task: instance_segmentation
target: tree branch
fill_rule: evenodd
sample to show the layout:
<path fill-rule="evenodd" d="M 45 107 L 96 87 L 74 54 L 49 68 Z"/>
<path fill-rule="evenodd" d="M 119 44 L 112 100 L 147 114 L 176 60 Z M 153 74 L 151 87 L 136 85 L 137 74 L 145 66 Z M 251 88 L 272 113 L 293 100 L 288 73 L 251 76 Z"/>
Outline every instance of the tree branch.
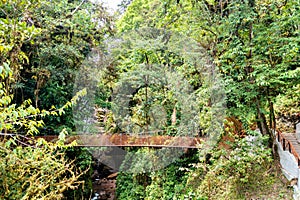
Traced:
<path fill-rule="evenodd" d="M 85 1 L 86 0 L 82 0 L 82 1 L 71 14 L 70 18 L 71 17 L 76 13 L 74 12 L 78 12 L 77 11 L 82 5 Z"/>

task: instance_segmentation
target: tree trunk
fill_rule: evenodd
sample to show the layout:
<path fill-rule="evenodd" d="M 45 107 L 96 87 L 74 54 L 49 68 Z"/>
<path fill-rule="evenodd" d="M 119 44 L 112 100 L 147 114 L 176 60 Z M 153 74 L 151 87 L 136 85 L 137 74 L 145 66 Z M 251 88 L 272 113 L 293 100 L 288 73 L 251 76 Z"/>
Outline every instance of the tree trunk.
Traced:
<path fill-rule="evenodd" d="M 273 102 L 269 99 L 268 100 L 269 102 L 270 120 L 271 136 L 270 136 L 272 140 L 272 151 L 275 158 L 277 154 L 276 153 L 276 138 L 275 134 L 276 130 L 276 122 L 274 108 Z"/>
<path fill-rule="evenodd" d="M 269 99 L 269 103 L 270 117 L 270 127 L 274 132 L 276 129 L 276 123 L 275 114 L 273 102 Z"/>
<path fill-rule="evenodd" d="M 272 150 L 272 153 L 275 158 L 276 155 L 276 138 L 272 131 L 269 129 L 265 114 L 262 111 L 261 113 L 261 108 L 260 103 L 258 99 L 256 99 L 257 118 L 257 124 L 259 128 L 262 135 L 267 135 L 269 136 L 269 140 L 268 145 Z M 272 112 L 274 112 L 274 110 L 272 107 Z M 272 104 L 271 104 L 272 106 L 274 105 Z M 271 113 L 270 115 L 272 115 Z"/>
<path fill-rule="evenodd" d="M 268 127 L 266 123 L 266 119 L 264 114 L 261 111 L 260 101 L 256 98 L 256 104 L 257 116 L 257 120 L 258 126 L 260 130 L 263 135 L 269 135 L 269 132 Z"/>

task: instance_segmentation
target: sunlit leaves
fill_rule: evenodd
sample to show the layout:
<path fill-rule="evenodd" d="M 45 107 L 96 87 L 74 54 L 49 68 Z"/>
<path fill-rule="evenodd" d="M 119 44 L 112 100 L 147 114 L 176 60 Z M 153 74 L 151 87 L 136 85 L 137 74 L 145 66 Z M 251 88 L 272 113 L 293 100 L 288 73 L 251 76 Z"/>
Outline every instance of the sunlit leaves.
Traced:
<path fill-rule="evenodd" d="M 24 128 L 27 134 L 33 135 L 39 132 L 38 128 L 43 127 L 44 123 L 41 118 L 50 115 L 56 116 L 65 114 L 65 109 L 69 108 L 76 103 L 78 99 L 86 94 L 86 90 L 84 89 L 77 93 L 72 99 L 59 109 L 55 109 L 55 106 L 51 111 L 42 110 L 42 111 L 37 108 L 33 107 L 30 100 L 25 100 L 19 107 L 15 104 L 11 104 L 13 96 L 12 95 L 8 95 L 5 89 L 0 87 L 0 131 L 6 130 L 7 131 L 17 131 L 20 129 Z M 0 85 L 5 86 L 5 83 Z"/>
<path fill-rule="evenodd" d="M 37 146 L 23 147 L 19 146 L 15 148 L 16 141 L 12 139 L 5 142 L 6 143 L 0 142 L 0 153 L 1 157 L 0 168 L 0 182 L 3 187 L 1 188 L 0 193 L 1 198 L 8 199 L 63 199 L 63 192 L 68 189 L 77 189 L 83 182 L 78 180 L 82 173 L 77 172 L 72 162 L 68 160 L 63 152 L 57 151 L 60 146 L 59 144 L 52 144 L 45 142 L 45 140 L 41 139 L 37 142 Z"/>

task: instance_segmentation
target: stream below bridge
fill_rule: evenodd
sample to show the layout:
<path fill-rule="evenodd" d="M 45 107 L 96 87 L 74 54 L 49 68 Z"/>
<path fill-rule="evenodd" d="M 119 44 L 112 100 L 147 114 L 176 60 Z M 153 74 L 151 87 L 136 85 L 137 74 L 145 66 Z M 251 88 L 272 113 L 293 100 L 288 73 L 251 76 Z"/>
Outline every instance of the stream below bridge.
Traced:
<path fill-rule="evenodd" d="M 96 163 L 94 167 L 94 172 L 92 176 L 93 186 L 93 192 L 94 196 L 93 196 L 92 200 L 115 200 L 116 198 L 115 192 L 116 190 L 116 184 L 117 172 L 114 171 L 110 168 L 103 164 L 98 161 L 96 161 Z"/>

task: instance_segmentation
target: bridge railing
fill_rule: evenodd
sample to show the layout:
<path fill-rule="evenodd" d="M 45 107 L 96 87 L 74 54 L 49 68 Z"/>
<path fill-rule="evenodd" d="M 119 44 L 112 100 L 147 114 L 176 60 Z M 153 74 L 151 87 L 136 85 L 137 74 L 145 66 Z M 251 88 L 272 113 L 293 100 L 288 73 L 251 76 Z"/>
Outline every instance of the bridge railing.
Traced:
<path fill-rule="evenodd" d="M 277 131 L 276 134 L 277 141 L 281 144 L 284 151 L 289 151 L 289 153 L 293 154 L 298 164 L 299 169 L 300 167 L 300 157 L 299 155 L 292 144 L 290 140 L 289 140 L 279 131 Z"/>

